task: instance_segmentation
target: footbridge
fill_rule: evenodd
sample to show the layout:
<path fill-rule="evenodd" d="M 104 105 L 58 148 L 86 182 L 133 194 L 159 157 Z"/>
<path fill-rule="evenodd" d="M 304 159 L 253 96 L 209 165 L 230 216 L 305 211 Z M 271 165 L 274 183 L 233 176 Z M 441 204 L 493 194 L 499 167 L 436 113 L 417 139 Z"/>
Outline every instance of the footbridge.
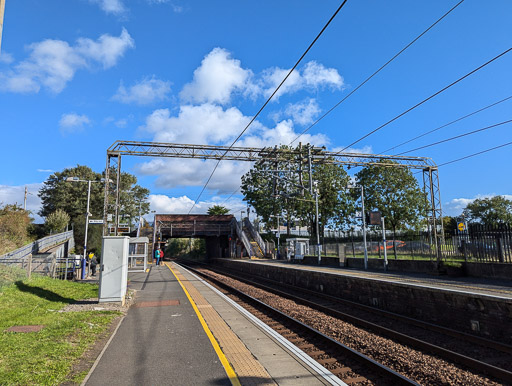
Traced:
<path fill-rule="evenodd" d="M 154 221 L 153 249 L 160 247 L 169 239 L 176 238 L 200 238 L 205 239 L 206 245 L 207 258 L 252 256 L 259 257 L 264 257 L 264 247 L 263 242 L 255 230 L 246 224 L 243 226 L 237 222 L 233 215 L 196 215 L 174 214 L 155 214 Z"/>

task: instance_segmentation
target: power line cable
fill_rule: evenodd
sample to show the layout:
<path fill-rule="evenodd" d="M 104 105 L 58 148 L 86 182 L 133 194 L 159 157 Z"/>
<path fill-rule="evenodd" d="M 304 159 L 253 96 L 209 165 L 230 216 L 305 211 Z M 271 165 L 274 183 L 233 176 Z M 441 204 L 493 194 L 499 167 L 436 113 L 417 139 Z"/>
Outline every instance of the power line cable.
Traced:
<path fill-rule="evenodd" d="M 512 50 L 512 47 L 511 47 L 475 69 L 451 83 L 435 93 L 424 99 L 420 102 L 411 107 L 375 129 L 366 134 L 342 149 L 335 154 L 339 154 L 347 149 L 380 130 L 401 117 L 432 99 L 443 92 L 455 85 L 476 72 L 485 67 L 506 54 Z"/>
<path fill-rule="evenodd" d="M 469 158 L 485 153 L 501 148 L 511 145 L 512 145 L 512 141 L 504 144 L 494 147 L 475 153 L 466 156 L 450 161 L 438 165 L 438 167 L 444 166 L 450 164 L 461 161 L 465 159 Z"/>
<path fill-rule="evenodd" d="M 501 100 L 479 109 L 450 122 L 445 124 L 441 126 L 426 132 L 406 141 L 385 150 L 378 154 L 384 154 L 389 151 L 393 150 L 406 144 L 414 141 L 425 136 L 441 129 L 474 115 L 487 109 L 497 105 L 510 99 L 512 99 L 512 95 L 508 97 Z"/>
<path fill-rule="evenodd" d="M 219 165 L 221 161 L 227 153 L 236 143 L 248 129 L 250 126 L 263 110 L 278 91 L 291 74 L 317 41 L 329 25 L 346 3 L 349 0 L 344 0 L 315 38 L 285 77 L 259 110 L 229 147 L 218 161 L 209 177 L 188 213 L 190 213 L 197 203 L 202 194 L 213 176 Z"/>
<path fill-rule="evenodd" d="M 289 146 L 292 144 L 304 134 L 307 132 L 329 114 L 347 99 L 359 89 L 376 75 L 405 51 L 437 24 L 447 16 L 461 4 L 466 0 L 462 0 L 453 7 L 419 35 L 403 48 L 383 65 L 371 75 L 367 78 L 354 89 L 347 95 L 331 108 L 324 114 L 303 131 L 291 142 L 290 142 Z"/>
<path fill-rule="evenodd" d="M 422 149 L 434 146 L 443 143 L 457 139 L 463 137 L 470 135 L 490 129 L 499 126 L 512 122 L 512 120 L 508 120 L 496 124 L 479 129 L 472 131 L 459 135 L 446 139 L 439 141 L 426 145 L 410 150 L 400 153 L 396 154 L 398 155 L 402 155 L 406 154 Z"/>

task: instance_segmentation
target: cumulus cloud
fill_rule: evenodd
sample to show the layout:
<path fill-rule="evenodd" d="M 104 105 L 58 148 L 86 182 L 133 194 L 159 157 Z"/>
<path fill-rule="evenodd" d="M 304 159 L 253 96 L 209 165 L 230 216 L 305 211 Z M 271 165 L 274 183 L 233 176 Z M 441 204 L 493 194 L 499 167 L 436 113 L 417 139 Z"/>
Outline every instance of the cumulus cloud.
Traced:
<path fill-rule="evenodd" d="M 17 204 L 23 208 L 25 188 L 26 186 L 28 191 L 27 200 L 27 210 L 29 210 L 36 223 L 42 223 L 45 221 L 37 214 L 41 207 L 41 201 L 37 194 L 43 185 L 42 183 L 31 183 L 31 184 L 16 186 L 0 185 L 0 203 L 4 204 Z"/>
<path fill-rule="evenodd" d="M 151 115 L 146 118 L 146 123 L 143 129 L 155 134 L 154 141 L 202 144 L 213 143 L 224 143 L 240 132 L 245 125 L 249 122 L 249 118 L 244 116 L 237 108 L 233 107 L 224 109 L 220 106 L 207 103 L 199 106 L 187 105 L 181 106 L 177 116 L 171 116 L 170 109 L 159 109 L 154 111 Z"/>
<path fill-rule="evenodd" d="M 28 58 L 15 65 L 12 69 L 0 74 L 0 88 L 6 91 L 22 93 L 37 93 L 43 87 L 54 93 L 60 93 L 72 79 L 78 70 L 91 68 L 96 65 L 100 65 L 105 69 L 113 67 L 129 48 L 134 48 L 134 41 L 124 27 L 119 37 L 106 34 L 99 37 L 96 41 L 86 38 L 79 38 L 74 46 L 64 41 L 48 39 L 28 46 L 30 53 Z"/>
<path fill-rule="evenodd" d="M 91 122 L 89 118 L 85 115 L 79 115 L 75 113 L 70 113 L 68 114 L 63 114 L 59 122 L 59 126 L 62 133 L 70 133 L 75 132 L 82 131 L 85 125 L 89 125 Z"/>
<path fill-rule="evenodd" d="M 122 0 L 90 0 L 90 2 L 97 4 L 98 4 L 103 11 L 108 14 L 120 15 L 126 12 L 126 8 Z"/>
<path fill-rule="evenodd" d="M 343 88 L 344 84 L 344 80 L 335 68 L 328 68 L 314 61 L 310 61 L 301 69 L 297 69 L 292 72 L 286 81 L 281 87 L 274 97 L 277 99 L 284 94 L 296 92 L 303 89 L 316 90 L 327 87 L 335 90 Z M 289 71 L 289 69 L 283 69 L 275 67 L 264 71 L 262 77 L 262 82 L 261 86 L 263 94 L 267 97 L 271 95 L 276 88 L 281 82 Z"/>
<path fill-rule="evenodd" d="M 450 216 L 456 216 L 460 215 L 467 205 L 471 203 L 477 199 L 490 198 L 498 195 L 493 193 L 493 194 L 478 195 L 472 198 L 455 198 L 445 203 L 443 207 L 443 214 Z M 503 195 L 507 200 L 512 200 L 512 195 Z"/>
<path fill-rule="evenodd" d="M 14 60 L 13 56 L 11 54 L 4 51 L 5 52 L 0 52 L 0 63 L 11 64 Z"/>
<path fill-rule="evenodd" d="M 367 154 L 373 154 L 373 149 L 371 145 L 366 145 L 368 146 L 364 146 L 361 148 L 354 148 L 350 147 L 350 148 L 344 150 L 343 153 L 348 153 Z M 344 149 L 345 147 L 346 146 L 342 146 L 338 147 L 335 147 L 329 151 L 335 152 L 338 152 Z"/>
<path fill-rule="evenodd" d="M 187 196 L 171 197 L 160 194 L 151 194 L 149 196 L 150 208 L 158 214 L 187 214 L 195 201 Z M 231 199 L 227 202 L 211 199 L 213 200 L 200 201 L 196 204 L 191 213 L 194 214 L 205 214 L 210 207 L 214 205 L 221 205 L 226 207 L 232 211 L 229 212 L 233 214 L 240 209 L 248 206 L 239 199 Z M 152 221 L 153 217 L 152 213 L 145 216 L 148 221 Z"/>
<path fill-rule="evenodd" d="M 112 99 L 123 103 L 134 103 L 140 105 L 146 105 L 167 99 L 167 95 L 171 90 L 171 86 L 170 82 L 157 79 L 153 76 L 152 78 L 145 78 L 133 85 L 127 88 L 121 83 L 116 93 Z"/>
<path fill-rule="evenodd" d="M 321 110 L 318 104 L 314 98 L 310 98 L 310 99 L 300 102 L 292 104 L 288 104 L 283 114 L 292 118 L 294 122 L 302 126 L 310 125 L 318 115 Z"/>
<path fill-rule="evenodd" d="M 205 103 L 214 103 L 225 104 L 229 102 L 234 92 L 243 90 L 247 84 L 252 74 L 250 70 L 243 69 L 239 60 L 233 59 L 227 50 L 220 48 L 214 48 L 202 61 L 200 66 L 194 71 L 193 80 L 184 86 L 180 94 L 181 98 L 186 102 Z"/>

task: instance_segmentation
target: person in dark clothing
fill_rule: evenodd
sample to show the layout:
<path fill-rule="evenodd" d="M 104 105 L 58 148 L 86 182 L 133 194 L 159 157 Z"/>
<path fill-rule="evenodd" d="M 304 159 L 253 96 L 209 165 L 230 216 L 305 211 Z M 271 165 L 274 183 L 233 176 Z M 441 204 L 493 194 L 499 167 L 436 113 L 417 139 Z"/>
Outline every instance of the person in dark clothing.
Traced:
<path fill-rule="evenodd" d="M 90 266 L 92 276 L 96 276 L 97 261 L 95 256 L 93 252 L 91 251 L 88 256 L 88 259 Z"/>
<path fill-rule="evenodd" d="M 161 262 L 163 262 L 164 253 L 162 249 L 160 247 L 159 252 L 160 250 L 160 255 L 159 266 Z"/>

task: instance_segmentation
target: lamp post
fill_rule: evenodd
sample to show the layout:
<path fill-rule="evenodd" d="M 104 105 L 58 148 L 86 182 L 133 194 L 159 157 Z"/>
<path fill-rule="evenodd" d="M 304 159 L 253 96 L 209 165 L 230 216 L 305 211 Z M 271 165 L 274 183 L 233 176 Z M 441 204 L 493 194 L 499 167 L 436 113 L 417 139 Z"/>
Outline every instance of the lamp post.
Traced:
<path fill-rule="evenodd" d="M 355 189 L 360 188 L 361 192 L 361 207 L 362 227 L 363 233 L 364 255 L 364 269 L 367 270 L 368 268 L 368 256 L 366 240 L 366 224 L 365 220 L 364 203 L 364 189 L 362 185 L 348 185 L 347 188 L 351 189 Z"/>
<path fill-rule="evenodd" d="M 82 269 L 81 278 L 82 280 L 85 279 L 85 269 L 86 265 L 87 247 L 88 227 L 90 212 L 89 214 L 90 204 L 90 200 L 91 182 L 104 182 L 104 178 L 100 181 L 82 180 L 78 177 L 67 177 L 65 182 L 88 182 L 87 207 L 85 216 L 86 218 L 85 229 L 83 253 L 83 258 L 81 264 Z"/>

